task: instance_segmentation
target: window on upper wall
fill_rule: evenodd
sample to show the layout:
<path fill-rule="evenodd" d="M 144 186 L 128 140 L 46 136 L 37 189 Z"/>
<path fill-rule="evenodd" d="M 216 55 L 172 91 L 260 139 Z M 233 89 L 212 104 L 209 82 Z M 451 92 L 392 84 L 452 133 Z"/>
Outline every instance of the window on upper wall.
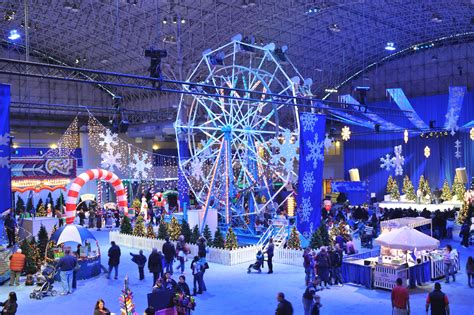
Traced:
<path fill-rule="evenodd" d="M 325 155 L 332 156 L 336 156 L 341 154 L 341 145 L 340 141 L 337 140 L 334 144 L 335 145 L 331 146 L 329 150 L 325 150 Z"/>

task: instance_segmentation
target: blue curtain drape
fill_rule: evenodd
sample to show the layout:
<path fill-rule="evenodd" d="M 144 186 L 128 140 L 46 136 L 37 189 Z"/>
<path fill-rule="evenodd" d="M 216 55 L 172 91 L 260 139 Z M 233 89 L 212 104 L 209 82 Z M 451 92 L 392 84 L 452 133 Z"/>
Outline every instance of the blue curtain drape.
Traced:
<path fill-rule="evenodd" d="M 0 84 L 0 160 L 0 188 L 0 214 L 12 206 L 11 179 L 10 156 L 10 122 L 9 118 L 10 112 L 10 86 L 8 85 Z"/>

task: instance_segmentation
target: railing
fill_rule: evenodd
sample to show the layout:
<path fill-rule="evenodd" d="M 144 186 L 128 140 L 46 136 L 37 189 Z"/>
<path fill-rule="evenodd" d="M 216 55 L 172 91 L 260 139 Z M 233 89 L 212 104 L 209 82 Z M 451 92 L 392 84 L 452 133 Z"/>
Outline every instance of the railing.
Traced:
<path fill-rule="evenodd" d="M 273 235 L 274 227 L 273 225 L 270 225 L 265 232 L 260 238 L 256 245 L 260 248 L 264 248 L 272 235 Z"/>
<path fill-rule="evenodd" d="M 281 249 L 276 249 L 274 253 L 274 262 L 279 263 L 298 266 L 303 266 L 303 250 L 287 249 L 279 248 Z"/>

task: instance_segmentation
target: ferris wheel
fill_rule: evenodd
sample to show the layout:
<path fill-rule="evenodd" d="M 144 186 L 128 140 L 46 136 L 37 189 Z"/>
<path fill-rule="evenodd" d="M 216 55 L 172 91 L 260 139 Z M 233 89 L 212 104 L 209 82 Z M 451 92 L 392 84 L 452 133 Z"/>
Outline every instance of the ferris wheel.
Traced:
<path fill-rule="evenodd" d="M 251 221 L 252 216 L 267 208 L 275 208 L 277 197 L 287 185 L 297 179 L 299 122 L 297 108 L 294 104 L 295 99 L 283 96 L 297 96 L 302 90 L 301 77 L 292 66 L 283 64 L 275 54 L 273 43 L 264 47 L 242 42 L 240 37 L 217 49 L 204 52 L 203 57 L 187 79 L 190 84 L 185 86 L 180 102 L 175 126 L 179 150 L 183 151 L 179 141 L 186 141 L 190 154 L 180 153 L 179 165 L 196 199 L 207 211 L 209 207 L 217 208 L 220 221 L 235 226 L 244 226 Z"/>

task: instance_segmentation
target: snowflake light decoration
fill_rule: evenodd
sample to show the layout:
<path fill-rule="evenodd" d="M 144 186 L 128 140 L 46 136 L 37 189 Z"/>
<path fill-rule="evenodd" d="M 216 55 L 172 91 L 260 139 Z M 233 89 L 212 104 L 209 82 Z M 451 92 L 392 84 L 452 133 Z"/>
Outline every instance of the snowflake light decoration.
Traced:
<path fill-rule="evenodd" d="M 393 164 L 392 158 L 390 154 L 386 154 L 384 159 L 384 157 L 381 157 L 380 160 L 380 168 L 382 168 L 386 170 L 386 171 L 390 171 L 391 168 L 395 167 L 394 162 Z"/>
<path fill-rule="evenodd" d="M 453 108 L 451 108 L 447 114 L 445 116 L 447 120 L 446 129 L 449 130 L 450 130 L 451 135 L 454 136 L 456 132 L 459 128 L 457 124 L 458 118 L 459 120 L 459 115 L 456 115 L 455 113 L 455 109 Z"/>
<path fill-rule="evenodd" d="M 473 126 L 470 130 L 470 139 L 474 141 L 474 128 Z"/>
<path fill-rule="evenodd" d="M 111 148 L 112 146 L 116 146 L 118 141 L 118 135 L 112 132 L 108 129 L 105 129 L 105 133 L 98 134 L 101 139 L 99 142 L 100 145 L 106 148 Z"/>
<path fill-rule="evenodd" d="M 301 220 L 301 222 L 309 222 L 309 219 L 313 210 L 313 206 L 312 208 L 310 197 L 307 197 L 302 199 L 302 203 L 299 208 L 298 212 L 300 216 Z"/>
<path fill-rule="evenodd" d="M 311 192 L 316 181 L 314 177 L 314 175 L 312 171 L 305 171 L 304 177 L 303 180 L 303 188 L 304 192 Z"/>
<path fill-rule="evenodd" d="M 399 146 L 395 146 L 394 149 L 395 157 L 392 158 L 392 161 L 394 165 L 395 169 L 395 175 L 401 176 L 402 174 L 403 176 L 403 167 L 405 160 L 403 156 L 401 155 L 402 153 L 402 147 L 400 144 Z"/>
<path fill-rule="evenodd" d="M 318 165 L 318 161 L 324 161 L 324 154 L 323 150 L 324 144 L 324 140 L 319 142 L 318 141 L 318 135 L 316 132 L 314 136 L 314 141 L 310 141 L 308 140 L 306 141 L 306 145 L 309 149 L 309 154 L 306 155 L 306 161 L 312 161 L 314 169 L 315 168 L 316 169 Z"/>
<path fill-rule="evenodd" d="M 329 152 L 329 149 L 333 146 L 334 138 L 330 138 L 327 132 L 325 135 L 324 143 L 324 147 L 327 153 L 328 150 Z"/>
<path fill-rule="evenodd" d="M 274 138 L 270 140 L 271 146 L 278 148 L 278 152 L 272 155 L 271 162 L 276 165 L 283 164 L 284 168 L 288 174 L 293 171 L 293 161 L 298 159 L 297 149 L 299 144 L 296 141 L 292 142 L 292 134 L 290 130 L 286 129 L 283 133 L 283 142 L 282 144 L 278 138 Z M 284 161 L 281 160 L 284 159 Z"/>
<path fill-rule="evenodd" d="M 10 144 L 10 134 L 8 133 L 4 133 L 6 134 L 0 135 L 0 146 L 9 146 Z"/>
<path fill-rule="evenodd" d="M 307 113 L 309 114 L 303 114 L 301 117 L 301 122 L 303 127 L 303 131 L 313 131 L 315 125 L 318 120 L 318 118 L 316 115 Z"/>
<path fill-rule="evenodd" d="M 7 156 L 3 157 L 0 157 L 0 168 L 9 168 L 11 167 L 9 157 Z"/>
<path fill-rule="evenodd" d="M 404 140 L 405 144 L 407 143 L 409 139 L 409 135 L 408 130 L 405 129 L 404 134 Z"/>
<path fill-rule="evenodd" d="M 427 145 L 424 149 L 424 156 L 427 158 L 429 158 L 430 154 L 430 149 Z"/>
<path fill-rule="evenodd" d="M 455 158 L 460 159 L 461 157 L 461 150 L 460 152 L 461 146 L 461 142 L 458 140 L 455 141 L 455 146 L 454 146 L 456 150 L 455 153 Z"/>
<path fill-rule="evenodd" d="M 344 141 L 348 141 L 350 138 L 351 132 L 349 127 L 348 126 L 344 126 L 341 131 L 341 134 L 342 138 Z"/>
<path fill-rule="evenodd" d="M 108 150 L 101 153 L 101 160 L 102 158 L 101 165 L 102 167 L 107 169 L 114 172 L 114 168 L 121 168 L 122 166 L 120 162 L 121 157 L 121 153 L 115 153 L 114 150 Z"/>
<path fill-rule="evenodd" d="M 198 158 L 194 158 L 191 162 L 191 172 L 192 176 L 199 180 L 200 179 L 204 176 L 203 171 L 203 162 Z"/>
<path fill-rule="evenodd" d="M 148 159 L 148 155 L 147 153 L 143 153 L 141 157 L 138 153 L 134 153 L 136 154 L 133 154 L 133 160 L 134 161 L 130 162 L 129 166 L 132 170 L 133 174 L 135 178 L 142 178 L 146 179 L 148 177 L 148 173 L 149 171 L 152 167 L 152 165 Z"/>

